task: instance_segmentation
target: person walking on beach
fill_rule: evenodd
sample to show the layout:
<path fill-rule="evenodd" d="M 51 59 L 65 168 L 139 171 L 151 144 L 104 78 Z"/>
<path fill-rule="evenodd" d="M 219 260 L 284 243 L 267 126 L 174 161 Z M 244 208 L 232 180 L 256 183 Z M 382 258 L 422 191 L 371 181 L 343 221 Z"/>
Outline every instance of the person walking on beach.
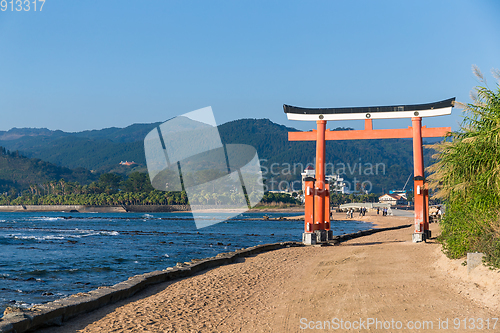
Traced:
<path fill-rule="evenodd" d="M 442 217 L 442 213 L 441 206 L 438 206 L 438 209 L 436 214 L 438 219 L 438 221 L 440 221 Z"/>
<path fill-rule="evenodd" d="M 350 217 L 352 220 L 353 216 L 354 210 L 352 207 L 350 210 Z"/>

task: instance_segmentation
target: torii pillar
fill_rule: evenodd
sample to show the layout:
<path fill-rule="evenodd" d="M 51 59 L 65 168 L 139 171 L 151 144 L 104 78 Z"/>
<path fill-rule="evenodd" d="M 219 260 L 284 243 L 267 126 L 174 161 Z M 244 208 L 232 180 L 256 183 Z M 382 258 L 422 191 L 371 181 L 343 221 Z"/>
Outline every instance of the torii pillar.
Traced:
<path fill-rule="evenodd" d="M 284 110 L 290 120 L 317 121 L 317 129 L 310 132 L 288 132 L 289 141 L 316 141 L 316 178 L 306 178 L 305 183 L 306 190 L 305 197 L 305 224 L 303 238 L 303 243 L 310 244 L 331 240 L 332 234 L 330 223 L 329 191 L 328 186 L 325 182 L 325 140 L 334 140 L 413 138 L 414 170 L 414 195 L 415 209 L 414 232 L 412 238 L 413 242 L 421 242 L 431 237 L 428 220 L 428 192 L 425 185 L 422 137 L 442 137 L 451 131 L 451 127 L 429 128 L 422 126 L 422 117 L 427 117 L 451 114 L 451 109 L 454 105 L 455 97 L 441 102 L 414 105 L 347 108 L 309 109 L 284 105 Z M 389 119 L 392 118 L 412 118 L 412 126 L 404 129 L 373 130 L 372 119 Z M 331 131 L 326 129 L 327 120 L 352 120 L 354 119 L 365 119 L 365 129 L 349 131 Z"/>

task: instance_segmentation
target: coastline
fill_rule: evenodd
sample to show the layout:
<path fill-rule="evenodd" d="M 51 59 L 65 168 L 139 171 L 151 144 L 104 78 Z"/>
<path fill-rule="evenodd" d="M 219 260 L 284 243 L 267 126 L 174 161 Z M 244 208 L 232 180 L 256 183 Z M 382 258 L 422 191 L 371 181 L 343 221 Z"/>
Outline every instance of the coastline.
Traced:
<path fill-rule="evenodd" d="M 383 321 L 399 321 L 405 325 L 410 322 L 433 322 L 433 329 L 421 331 L 444 331 L 438 325 L 448 317 L 449 328 L 453 330 L 454 319 L 475 318 L 498 318 L 498 307 L 478 297 L 472 292 L 488 286 L 500 286 L 495 272 L 477 286 L 475 281 L 453 275 L 453 271 L 435 265 L 441 260 L 445 260 L 458 270 L 467 268 L 445 259 L 436 240 L 417 244 L 411 242 L 412 227 L 377 233 L 345 241 L 338 246 L 320 247 L 291 247 L 264 253 L 181 280 L 167 283 L 154 287 L 147 293 L 137 295 L 131 299 L 87 315 L 53 331 L 59 333 L 80 331 L 87 333 L 137 330 L 171 332 L 187 331 L 248 332 L 304 332 L 303 320 L 316 329 L 334 317 L 351 322 L 373 318 Z M 399 225 L 412 221 L 408 218 L 396 217 L 366 216 L 380 225 Z M 439 233 L 439 225 L 431 224 L 432 233 Z M 459 292 L 454 288 L 459 280 L 464 288 Z M 353 331 L 368 332 L 376 330 L 372 327 Z M 471 331 L 465 329 L 455 331 Z"/>
<path fill-rule="evenodd" d="M 5 205 L 0 205 L 0 212 L 76 212 L 88 213 L 92 212 L 103 213 L 122 213 L 131 212 L 144 213 L 167 212 L 190 212 L 190 205 L 105 205 L 101 206 L 83 205 Z M 278 213 L 281 212 L 285 213 L 292 212 L 303 212 L 303 207 L 297 206 L 298 207 L 255 208 L 249 209 L 248 212 Z M 198 212 L 211 213 L 230 212 L 239 212 L 240 209 L 237 210 L 229 208 L 225 209 L 215 209 L 208 205 L 206 209 L 197 210 Z"/>
<path fill-rule="evenodd" d="M 187 277 L 201 271 L 235 262 L 239 258 L 253 256 L 259 253 L 286 247 L 304 246 L 300 242 L 286 241 L 285 242 L 259 245 L 227 253 L 221 253 L 214 257 L 193 260 L 173 267 L 169 267 L 163 270 L 132 276 L 126 280 L 109 287 L 101 287 L 97 289 L 85 292 L 80 292 L 61 299 L 37 305 L 28 309 L 7 307 L 3 318 L 0 318 L 0 332 L 9 332 L 9 326 L 19 332 L 29 329 L 36 329 L 40 323 L 53 324 L 59 324 L 79 314 L 89 312 L 100 308 L 109 303 L 114 303 L 122 299 L 126 299 L 148 286 L 162 282 Z M 365 235 L 369 233 L 378 232 L 379 230 L 372 229 L 334 237 L 336 243 Z"/>
<path fill-rule="evenodd" d="M 304 331 L 299 327 L 301 318 L 327 320 L 333 316 L 346 316 L 382 318 L 409 319 L 435 319 L 435 315 L 487 317 L 498 310 L 498 295 L 486 290 L 485 284 L 497 291 L 500 286 L 496 273 L 482 267 L 477 271 L 479 276 L 460 276 L 456 274 L 468 269 L 444 256 L 434 239 L 427 243 L 416 244 L 411 242 L 411 228 L 400 228 L 372 234 L 361 234 L 334 247 L 287 247 L 245 258 L 240 257 L 231 265 L 221 266 L 186 277 L 154 285 L 132 297 L 104 307 L 70 321 L 58 328 L 53 327 L 39 332 L 104 332 L 137 330 L 140 326 L 150 331 L 185 331 L 192 330 L 229 332 L 234 331 Z M 411 219 L 395 216 L 383 217 L 369 214 L 363 219 L 380 227 L 394 226 L 411 223 Z M 439 232 L 439 225 L 430 224 L 434 235 Z M 224 258 L 227 253 L 215 257 Z"/>

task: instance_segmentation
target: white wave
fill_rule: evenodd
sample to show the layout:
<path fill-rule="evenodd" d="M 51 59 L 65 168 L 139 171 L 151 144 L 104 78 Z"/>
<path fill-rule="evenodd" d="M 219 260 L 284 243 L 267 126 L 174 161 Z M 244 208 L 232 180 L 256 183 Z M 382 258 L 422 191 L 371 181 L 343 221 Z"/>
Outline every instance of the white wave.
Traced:
<path fill-rule="evenodd" d="M 72 233 L 70 232 L 79 233 L 90 233 L 95 232 L 94 230 L 90 229 L 80 229 L 76 228 L 74 229 L 53 229 L 51 230 L 55 232 L 68 233 Z"/>
<path fill-rule="evenodd" d="M 39 241 L 52 240 L 64 240 L 65 238 L 64 236 L 58 235 L 51 235 L 39 236 L 27 235 L 17 234 L 8 235 L 10 236 L 10 238 L 22 240 L 35 240 Z M 8 237 L 3 236 L 6 238 Z"/>
<path fill-rule="evenodd" d="M 115 231 L 101 231 L 100 234 L 103 235 L 115 236 L 119 235 L 119 232 Z"/>
<path fill-rule="evenodd" d="M 93 236 L 100 235 L 100 234 L 96 232 L 94 233 L 84 234 L 80 236 L 76 236 L 75 238 L 91 237 Z"/>
<path fill-rule="evenodd" d="M 37 221 L 52 221 L 63 220 L 63 218 L 61 217 L 33 217 L 35 218 L 31 218 L 30 220 Z"/>
<path fill-rule="evenodd" d="M 109 236 L 115 236 L 119 235 L 119 231 L 98 231 L 90 229 L 76 229 L 72 230 L 56 230 L 57 232 L 68 233 L 75 233 L 67 235 L 67 237 L 74 238 L 78 238 L 96 236 L 102 235 Z"/>

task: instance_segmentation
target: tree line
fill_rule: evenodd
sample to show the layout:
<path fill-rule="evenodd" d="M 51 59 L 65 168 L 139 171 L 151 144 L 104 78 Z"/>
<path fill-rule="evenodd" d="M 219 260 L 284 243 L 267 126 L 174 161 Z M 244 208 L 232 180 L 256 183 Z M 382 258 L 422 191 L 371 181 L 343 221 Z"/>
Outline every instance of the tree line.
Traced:
<path fill-rule="evenodd" d="M 33 184 L 19 194 L 14 192 L 6 192 L 0 195 L 0 205 L 94 205 L 98 206 L 107 205 L 185 205 L 189 204 L 206 205 L 245 205 L 248 199 L 244 196 L 233 193 L 209 193 L 203 190 L 190 196 L 189 200 L 185 191 L 160 191 L 153 188 L 146 173 L 134 172 L 127 177 L 112 173 L 105 173 L 100 175 L 99 180 L 84 186 L 77 182 L 68 182 L 63 179 L 51 181 L 41 184 Z M 298 199 L 286 194 L 266 192 L 261 201 L 265 204 L 274 203 L 301 204 Z"/>

